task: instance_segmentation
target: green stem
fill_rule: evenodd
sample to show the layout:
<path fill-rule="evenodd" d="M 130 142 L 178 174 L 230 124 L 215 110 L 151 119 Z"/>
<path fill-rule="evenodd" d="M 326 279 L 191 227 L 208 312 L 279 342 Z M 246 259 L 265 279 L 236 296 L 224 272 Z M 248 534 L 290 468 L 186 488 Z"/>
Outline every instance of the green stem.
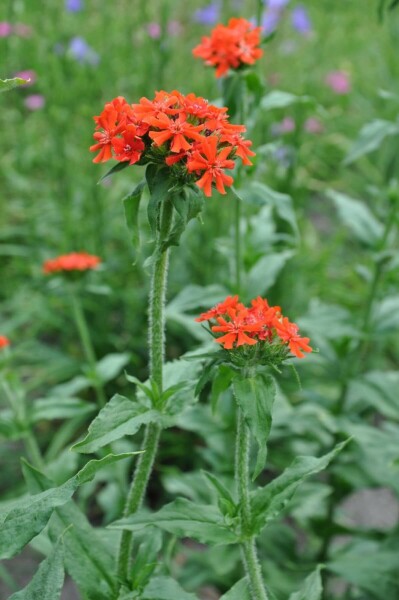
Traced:
<path fill-rule="evenodd" d="M 168 197 L 163 203 L 160 228 L 154 253 L 154 260 L 149 303 L 149 339 L 150 379 L 155 382 L 160 392 L 162 392 L 163 382 L 163 364 L 164 358 L 165 336 L 164 304 L 166 295 L 169 249 L 163 249 L 162 244 L 171 229 L 173 217 L 173 206 L 171 201 Z M 161 428 L 158 424 L 150 423 L 146 428 L 143 447 L 144 452 L 139 457 L 124 510 L 125 518 L 137 511 L 141 506 L 151 474 L 158 447 Z M 132 532 L 124 530 L 121 537 L 117 567 L 118 580 L 121 584 L 128 581 L 131 550 L 132 546 Z"/>
<path fill-rule="evenodd" d="M 237 420 L 236 455 L 235 472 L 236 484 L 240 507 L 241 532 L 242 540 L 241 547 L 244 565 L 249 582 L 252 600 L 268 600 L 268 596 L 264 584 L 261 568 L 257 554 L 255 538 L 252 534 L 251 529 L 252 520 L 249 488 L 250 484 L 249 467 L 250 439 L 250 433 L 245 421 L 242 410 L 238 407 Z"/>
<path fill-rule="evenodd" d="M 256 17 L 256 24 L 258 27 L 261 26 L 262 20 L 263 11 L 265 7 L 264 2 L 264 0 L 257 0 Z"/>
<path fill-rule="evenodd" d="M 234 204 L 235 214 L 234 226 L 235 236 L 235 276 L 236 290 L 237 294 L 240 294 L 241 286 L 241 237 L 240 232 L 241 210 L 241 202 L 238 196 L 235 194 L 235 206 Z"/>
<path fill-rule="evenodd" d="M 97 361 L 83 309 L 79 298 L 72 286 L 69 288 L 71 303 L 74 318 L 84 352 L 90 369 L 93 386 L 96 392 L 97 403 L 100 408 L 106 404 L 106 398 L 102 382 L 98 376 L 96 369 Z"/>

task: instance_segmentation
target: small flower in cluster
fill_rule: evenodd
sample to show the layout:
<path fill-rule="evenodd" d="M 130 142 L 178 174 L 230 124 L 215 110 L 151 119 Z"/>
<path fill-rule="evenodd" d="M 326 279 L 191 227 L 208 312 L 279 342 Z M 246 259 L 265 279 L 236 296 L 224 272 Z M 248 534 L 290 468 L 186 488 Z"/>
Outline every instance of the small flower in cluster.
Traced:
<path fill-rule="evenodd" d="M 246 130 L 245 126 L 230 123 L 226 108 L 222 108 L 211 105 L 208 101 L 191 93 L 186 96 L 177 91 L 168 92 L 158 91 L 153 100 L 143 97 L 138 104 L 130 104 L 122 97 L 118 97 L 106 104 L 101 114 L 95 117 L 96 129 L 94 136 L 96 143 L 89 148 L 92 152 L 99 152 L 92 162 L 98 163 L 107 161 L 113 158 L 121 162 L 146 164 L 150 163 L 165 164 L 171 169 L 177 181 L 183 185 L 195 183 L 209 198 L 212 194 L 213 185 L 222 194 L 226 193 L 225 186 L 232 186 L 233 177 L 225 172 L 234 168 L 237 157 L 246 165 L 251 165 L 250 157 L 255 156 L 250 147 L 252 143 L 241 136 Z"/>
<path fill-rule="evenodd" d="M 233 351 L 241 347 L 244 351 L 250 347 L 256 347 L 254 356 L 260 364 L 265 357 L 270 362 L 278 363 L 288 358 L 290 353 L 299 358 L 304 358 L 304 352 L 313 352 L 309 344 L 309 338 L 298 335 L 298 326 L 283 316 L 279 306 L 270 306 L 265 298 L 258 297 L 251 301 L 251 305 L 247 307 L 239 301 L 238 296 L 228 296 L 225 300 L 200 316 L 195 320 L 199 322 L 209 321 L 211 332 L 215 333 L 215 341 L 226 350 Z"/>
<path fill-rule="evenodd" d="M 193 55 L 203 59 L 207 65 L 216 68 L 216 77 L 221 77 L 230 69 L 236 70 L 246 65 L 253 65 L 263 54 L 263 50 L 260 48 L 262 27 L 256 27 L 249 21 L 243 18 L 231 18 L 227 26 L 219 24 L 213 29 L 210 36 L 204 36 L 200 44 L 193 49 Z"/>
<path fill-rule="evenodd" d="M 101 259 L 97 256 L 89 254 L 85 252 L 80 252 L 78 253 L 70 253 L 65 255 L 61 255 L 53 259 L 45 261 L 43 265 L 43 272 L 46 274 L 63 273 L 82 272 L 96 268 L 101 262 Z"/>
<path fill-rule="evenodd" d="M 0 350 L 5 348 L 9 346 L 10 345 L 10 341 L 6 336 L 2 335 L 0 335 Z"/>

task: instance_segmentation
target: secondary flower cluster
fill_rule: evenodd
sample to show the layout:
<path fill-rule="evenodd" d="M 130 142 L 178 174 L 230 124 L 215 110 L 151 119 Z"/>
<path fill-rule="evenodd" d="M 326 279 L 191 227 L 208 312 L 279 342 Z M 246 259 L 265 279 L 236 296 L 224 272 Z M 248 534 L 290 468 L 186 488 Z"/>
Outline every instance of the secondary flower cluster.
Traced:
<path fill-rule="evenodd" d="M 82 272 L 90 269 L 94 269 L 102 260 L 97 256 L 89 254 L 85 252 L 81 252 L 79 253 L 70 253 L 65 255 L 61 255 L 53 259 L 45 261 L 43 265 L 43 273 L 48 274 L 67 272 Z"/>
<path fill-rule="evenodd" d="M 219 337 L 215 337 L 215 341 L 223 346 L 227 351 L 242 346 L 252 346 L 260 344 L 266 347 L 271 345 L 289 349 L 293 355 L 299 358 L 304 358 L 304 352 L 311 352 L 313 348 L 309 347 L 309 338 L 298 336 L 298 326 L 290 321 L 281 314 L 281 308 L 277 306 L 269 306 L 267 300 L 260 297 L 252 300 L 250 307 L 245 307 L 236 296 L 229 296 L 222 302 L 200 316 L 196 322 L 211 321 L 211 329 L 215 334 L 224 333 Z"/>
<path fill-rule="evenodd" d="M 2 335 L 0 335 L 0 350 L 10 345 L 10 341 L 6 336 Z"/>
<path fill-rule="evenodd" d="M 177 180 L 183 183 L 196 183 L 208 198 L 212 193 L 213 183 L 221 194 L 225 193 L 225 186 L 232 186 L 233 178 L 224 172 L 235 167 L 235 158 L 240 157 L 244 165 L 251 165 L 249 157 L 254 155 L 250 148 L 252 143 L 241 136 L 246 130 L 245 126 L 230 123 L 226 108 L 222 108 L 211 105 L 208 101 L 191 93 L 186 96 L 177 91 L 157 91 L 153 100 L 143 97 L 138 104 L 130 104 L 120 96 L 106 104 L 101 114 L 94 117 L 96 128 L 94 135 L 96 143 L 89 148 L 92 152 L 99 152 L 92 162 L 98 163 L 107 161 L 113 158 L 121 162 L 146 164 L 152 162 L 166 165 L 172 168 Z"/>
<path fill-rule="evenodd" d="M 216 77 L 221 77 L 230 69 L 237 69 L 245 65 L 252 65 L 263 55 L 263 51 L 259 46 L 261 42 L 261 27 L 256 27 L 250 22 L 243 18 L 231 18 L 227 26 L 219 24 L 213 29 L 210 36 L 203 36 L 200 44 L 193 49 L 193 55 L 203 59 L 207 65 L 211 66 L 216 68 Z"/>

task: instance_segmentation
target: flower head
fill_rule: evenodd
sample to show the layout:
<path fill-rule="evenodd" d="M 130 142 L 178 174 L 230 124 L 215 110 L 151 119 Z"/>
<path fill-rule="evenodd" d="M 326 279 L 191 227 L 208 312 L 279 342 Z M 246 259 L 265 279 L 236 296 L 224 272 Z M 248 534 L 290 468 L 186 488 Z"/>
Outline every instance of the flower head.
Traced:
<path fill-rule="evenodd" d="M 97 256 L 89 254 L 85 252 L 80 252 L 78 253 L 70 253 L 65 255 L 61 255 L 53 259 L 46 260 L 43 265 L 43 272 L 46 274 L 60 273 L 77 272 L 82 272 L 96 268 L 99 263 L 101 263 L 101 259 Z"/>
<path fill-rule="evenodd" d="M 66 0 L 65 3 L 65 9 L 69 12 L 78 12 L 82 10 L 83 6 L 82 0 Z"/>
<path fill-rule="evenodd" d="M 10 23 L 2 21 L 1 23 L 0 21 L 0 38 L 4 38 L 9 36 L 12 34 L 13 30 L 12 26 Z"/>
<path fill-rule="evenodd" d="M 226 187 L 231 186 L 234 178 L 225 171 L 234 168 L 236 159 L 240 158 L 243 164 L 248 165 L 252 164 L 249 158 L 255 155 L 251 148 L 252 142 L 244 139 L 245 125 L 230 124 L 226 109 L 210 105 L 207 100 L 192 93 L 184 95 L 175 90 L 168 92 L 162 90 L 155 93 L 153 100 L 143 97 L 138 103 L 130 104 L 122 97 L 118 97 L 106 104 L 100 115 L 94 117 L 96 125 L 94 135 L 95 143 L 89 149 L 98 153 L 92 162 L 105 162 L 113 158 L 122 162 L 146 164 L 150 163 L 163 164 L 172 170 L 173 177 L 178 185 L 195 184 L 209 197 L 214 186 L 222 194 L 226 194 Z"/>
<path fill-rule="evenodd" d="M 307 11 L 305 7 L 301 5 L 295 7 L 292 11 L 291 16 L 291 20 L 293 28 L 299 33 L 305 36 L 311 33 L 312 27 L 311 21 Z"/>
<path fill-rule="evenodd" d="M 10 344 L 10 339 L 3 335 L 0 335 L 0 350 L 5 348 L 9 346 Z"/>
<path fill-rule="evenodd" d="M 199 23 L 205 25 L 211 25 L 215 24 L 218 20 L 220 16 L 220 2 L 213 2 L 208 5 L 198 9 L 194 13 L 194 20 Z"/>
<path fill-rule="evenodd" d="M 226 74 L 229 69 L 237 69 L 245 65 L 252 65 L 263 55 L 263 51 L 260 47 L 260 42 L 261 28 L 255 26 L 249 21 L 243 18 L 231 18 L 226 26 L 219 24 L 213 29 L 210 36 L 204 36 L 200 44 L 193 49 L 193 55 L 203 59 L 206 65 L 216 68 L 216 77 L 220 77 Z"/>
<path fill-rule="evenodd" d="M 215 341 L 225 349 L 234 352 L 240 348 L 240 353 L 235 353 L 235 359 L 253 360 L 261 364 L 278 364 L 289 358 L 290 354 L 302 359 L 305 352 L 313 352 L 309 344 L 309 338 L 300 336 L 298 332 L 299 328 L 296 324 L 291 322 L 281 314 L 281 308 L 277 306 L 270 306 L 266 299 L 259 297 L 252 300 L 249 307 L 244 306 L 239 300 L 238 296 L 228 296 L 225 300 L 201 315 L 195 320 L 200 322 L 209 321 L 210 329 L 215 335 Z M 251 348 L 257 346 L 252 351 Z"/>
<path fill-rule="evenodd" d="M 349 76 L 345 72 L 341 71 L 331 71 L 326 77 L 325 81 L 326 85 L 330 87 L 330 89 L 338 95 L 345 95 L 349 93 L 351 88 Z"/>

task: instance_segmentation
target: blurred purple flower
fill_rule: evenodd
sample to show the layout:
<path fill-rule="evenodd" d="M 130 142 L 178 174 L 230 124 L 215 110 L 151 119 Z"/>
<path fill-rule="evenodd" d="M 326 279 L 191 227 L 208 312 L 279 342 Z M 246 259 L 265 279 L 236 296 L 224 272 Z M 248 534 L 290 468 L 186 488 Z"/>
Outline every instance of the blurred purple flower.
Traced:
<path fill-rule="evenodd" d="M 83 5 L 82 0 L 65 0 L 65 9 L 69 12 L 78 12 L 82 10 L 83 9 Z"/>
<path fill-rule="evenodd" d="M 280 122 L 272 124 L 271 131 L 272 135 L 276 136 L 291 133 L 296 130 L 296 125 L 295 120 L 291 117 L 286 117 Z"/>
<path fill-rule="evenodd" d="M 169 21 L 167 26 L 168 34 L 172 36 L 178 36 L 182 33 L 183 27 L 182 29 L 182 25 L 179 21 L 175 20 L 170 20 L 172 21 Z"/>
<path fill-rule="evenodd" d="M 31 37 L 32 33 L 32 29 L 33 28 L 28 25 L 22 23 L 18 23 L 14 26 L 13 30 L 16 35 L 20 37 L 27 38 Z"/>
<path fill-rule="evenodd" d="M 94 50 L 86 41 L 84 38 L 77 36 L 72 38 L 69 44 L 69 52 L 71 56 L 81 63 L 86 63 L 95 66 L 99 64 L 100 58 L 98 54 Z"/>
<path fill-rule="evenodd" d="M 345 95 L 350 92 L 351 88 L 350 80 L 348 74 L 342 71 L 332 71 L 327 75 L 325 79 L 325 83 L 338 95 Z"/>
<path fill-rule="evenodd" d="M 311 32 L 312 28 L 311 22 L 308 13 L 307 9 L 301 5 L 297 5 L 292 11 L 291 16 L 291 20 L 293 28 L 299 33 L 303 35 L 307 35 Z"/>
<path fill-rule="evenodd" d="M 275 31 L 277 27 L 281 17 L 281 13 L 277 10 L 267 10 L 263 15 L 262 19 L 261 24 L 262 29 L 265 34 L 270 34 Z"/>
<path fill-rule="evenodd" d="M 293 151 L 291 147 L 282 145 L 278 147 L 274 152 L 274 158 L 281 166 L 285 168 L 289 168 L 293 162 Z"/>
<path fill-rule="evenodd" d="M 31 94 L 25 98 L 24 103 L 25 107 L 32 111 L 38 110 L 42 109 L 45 105 L 45 97 L 39 94 Z"/>
<path fill-rule="evenodd" d="M 36 81 L 37 79 L 37 75 L 35 71 L 33 70 L 24 70 L 14 74 L 15 77 L 21 78 L 29 81 L 21 86 L 24 87 L 29 87 L 33 85 Z"/>
<path fill-rule="evenodd" d="M 307 133 L 314 134 L 320 134 L 324 132 L 324 126 L 322 122 L 318 119 L 315 117 L 310 117 L 305 121 L 304 125 L 304 129 Z"/>
<path fill-rule="evenodd" d="M 220 6 L 219 2 L 214 2 L 202 8 L 196 10 L 193 17 L 195 22 L 205 25 L 213 25 L 219 20 L 220 16 Z"/>
<path fill-rule="evenodd" d="M 7 22 L 0 22 L 0 38 L 4 38 L 10 36 L 13 30 L 11 24 Z"/>
<path fill-rule="evenodd" d="M 155 22 L 150 22 L 152 23 L 148 23 L 146 28 L 147 28 L 148 35 L 153 39 L 159 39 L 161 36 L 161 25 Z"/>
<path fill-rule="evenodd" d="M 269 9 L 278 10 L 282 10 L 288 4 L 290 0 L 265 0 L 265 4 Z"/>

